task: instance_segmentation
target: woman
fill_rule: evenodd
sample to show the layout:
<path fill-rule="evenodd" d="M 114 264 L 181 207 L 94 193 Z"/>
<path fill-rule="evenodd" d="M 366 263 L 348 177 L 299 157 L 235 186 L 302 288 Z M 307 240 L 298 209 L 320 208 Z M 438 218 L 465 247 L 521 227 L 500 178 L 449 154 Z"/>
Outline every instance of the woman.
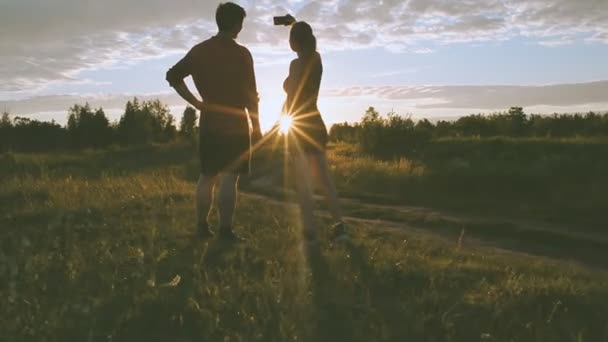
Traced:
<path fill-rule="evenodd" d="M 300 207 L 304 236 L 308 241 L 315 242 L 316 234 L 313 217 L 313 194 L 311 176 L 313 170 L 318 177 L 326 196 L 333 219 L 337 222 L 333 227 L 332 235 L 336 239 L 347 238 L 335 187 L 330 176 L 326 153 L 326 146 L 328 138 L 327 130 L 317 107 L 317 102 L 322 74 L 322 64 L 320 55 L 316 50 L 316 39 L 310 25 L 304 22 L 297 22 L 292 25 L 289 40 L 291 49 L 299 56 L 291 62 L 288 76 L 284 83 L 284 89 L 287 94 L 287 99 L 284 106 L 284 112 L 292 118 L 292 126 L 287 136 L 288 145 L 295 164 L 297 190 Z"/>

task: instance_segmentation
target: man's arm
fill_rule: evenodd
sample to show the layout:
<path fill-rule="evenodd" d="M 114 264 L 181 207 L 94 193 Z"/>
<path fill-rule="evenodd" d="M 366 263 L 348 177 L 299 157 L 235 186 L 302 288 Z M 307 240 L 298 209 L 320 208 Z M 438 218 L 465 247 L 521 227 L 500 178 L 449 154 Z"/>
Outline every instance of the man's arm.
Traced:
<path fill-rule="evenodd" d="M 200 110 L 203 104 L 199 99 L 194 96 L 184 81 L 185 78 L 191 75 L 190 58 L 191 60 L 192 50 L 174 66 L 167 71 L 166 75 L 166 79 L 170 85 L 170 86 L 174 88 L 179 95 L 190 104 L 196 108 Z"/>
<path fill-rule="evenodd" d="M 185 100 L 195 108 L 202 110 L 203 102 L 194 96 L 186 84 L 183 79 L 182 79 L 171 85 L 181 97 Z"/>
<path fill-rule="evenodd" d="M 254 69 L 253 60 L 251 54 L 247 50 L 247 67 L 246 84 L 247 108 L 249 115 L 253 128 L 253 135 L 254 140 L 258 140 L 261 136 L 261 130 L 259 120 L 259 110 L 258 106 L 259 100 Z"/>

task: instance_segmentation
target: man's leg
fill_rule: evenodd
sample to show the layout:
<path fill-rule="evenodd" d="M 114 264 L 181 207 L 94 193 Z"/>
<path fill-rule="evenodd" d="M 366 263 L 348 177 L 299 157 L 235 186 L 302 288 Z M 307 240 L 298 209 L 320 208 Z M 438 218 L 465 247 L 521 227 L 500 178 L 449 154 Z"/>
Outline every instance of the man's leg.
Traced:
<path fill-rule="evenodd" d="M 220 181 L 217 204 L 218 204 L 220 223 L 220 233 L 224 234 L 228 237 L 234 237 L 232 232 L 233 222 L 237 196 L 237 185 L 239 177 L 238 174 L 230 173 L 225 173 L 220 175 Z"/>
<path fill-rule="evenodd" d="M 197 184 L 196 195 L 197 222 L 199 231 L 198 233 L 203 237 L 210 235 L 207 221 L 213 201 L 213 190 L 217 177 L 205 175 L 201 173 Z"/>

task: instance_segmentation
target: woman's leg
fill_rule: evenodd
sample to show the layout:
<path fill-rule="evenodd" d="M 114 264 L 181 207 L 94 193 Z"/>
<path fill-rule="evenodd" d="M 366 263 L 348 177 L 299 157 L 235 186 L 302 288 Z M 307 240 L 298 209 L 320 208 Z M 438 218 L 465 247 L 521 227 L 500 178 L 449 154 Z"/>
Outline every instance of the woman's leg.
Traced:
<path fill-rule="evenodd" d="M 343 217 L 336 189 L 330 173 L 328 163 L 325 152 L 314 154 L 314 163 L 319 181 L 324 192 L 329 209 L 333 218 L 337 222 L 342 222 Z"/>
<path fill-rule="evenodd" d="M 298 199 L 300 207 L 300 212 L 304 235 L 308 238 L 311 238 L 315 236 L 315 230 L 313 212 L 313 204 L 314 206 L 313 198 L 310 162 L 308 156 L 302 153 L 299 153 L 293 157 L 295 170 L 296 184 Z"/>

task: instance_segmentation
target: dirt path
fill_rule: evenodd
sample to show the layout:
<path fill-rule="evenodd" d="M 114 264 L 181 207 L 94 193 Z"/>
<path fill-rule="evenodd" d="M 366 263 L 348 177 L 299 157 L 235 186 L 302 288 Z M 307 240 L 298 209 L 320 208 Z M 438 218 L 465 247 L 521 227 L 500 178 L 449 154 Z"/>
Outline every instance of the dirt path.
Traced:
<path fill-rule="evenodd" d="M 369 203 L 354 199 L 344 199 L 340 200 L 345 210 L 345 221 L 362 224 L 370 228 L 405 232 L 423 236 L 432 236 L 458 248 L 468 248 L 490 250 L 495 253 L 529 255 L 562 263 L 566 262 L 600 270 L 608 270 L 608 240 L 605 235 L 598 236 L 587 233 L 582 233 L 568 227 L 530 221 L 488 217 L 457 215 L 429 208 L 400 205 L 388 205 Z M 289 194 L 250 192 L 243 193 L 245 197 L 259 199 L 279 205 L 296 206 Z M 320 208 L 315 214 L 327 218 L 330 213 Z M 319 202 L 323 199 L 316 196 Z"/>

